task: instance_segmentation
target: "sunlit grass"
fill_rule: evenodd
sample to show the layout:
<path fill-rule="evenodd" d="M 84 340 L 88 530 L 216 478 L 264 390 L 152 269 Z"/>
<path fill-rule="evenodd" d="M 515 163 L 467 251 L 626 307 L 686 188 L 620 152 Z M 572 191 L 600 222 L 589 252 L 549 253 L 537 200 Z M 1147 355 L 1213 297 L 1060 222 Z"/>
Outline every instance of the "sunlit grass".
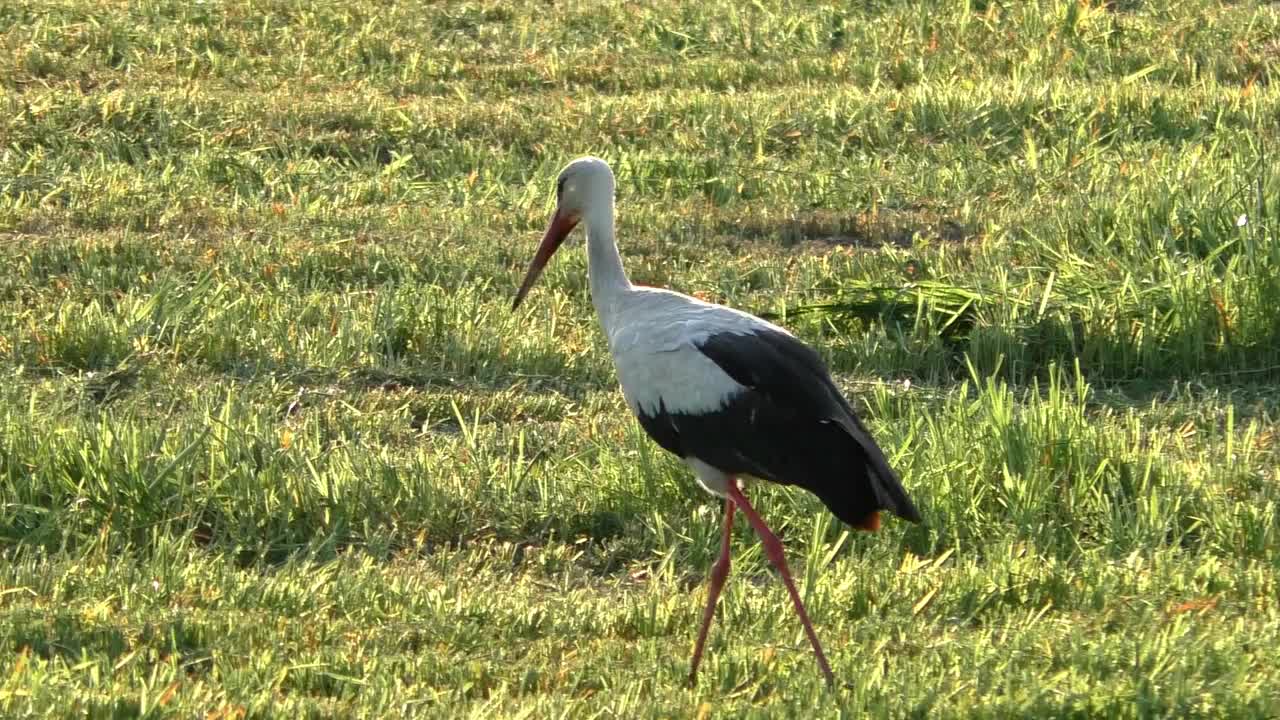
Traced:
<path fill-rule="evenodd" d="M 1280 14 L 1268 5 L 1211 2 L 746 4 L 202 2 L 61 0 L 0 6 L 0 708 L 6 716 L 830 717 L 1271 716 L 1280 712 L 1279 466 L 1280 268 L 1276 69 Z M 618 173 L 621 246 L 632 279 L 729 303 L 783 322 L 823 352 L 922 509 L 926 523 L 852 536 L 806 494 L 756 486 L 757 506 L 783 537 L 842 688 L 826 692 L 783 592 L 744 526 L 699 687 L 683 686 L 707 570 L 717 549 L 719 510 L 627 415 L 587 294 L 585 259 L 572 243 L 517 314 L 509 298 L 550 208 L 553 174 L 574 155 L 603 155 Z"/>

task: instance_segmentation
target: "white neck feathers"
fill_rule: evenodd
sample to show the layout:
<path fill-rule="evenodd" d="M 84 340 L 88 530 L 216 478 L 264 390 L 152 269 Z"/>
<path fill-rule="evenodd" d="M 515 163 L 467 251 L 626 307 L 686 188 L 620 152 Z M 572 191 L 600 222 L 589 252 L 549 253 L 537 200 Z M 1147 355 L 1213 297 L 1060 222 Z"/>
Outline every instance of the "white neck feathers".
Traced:
<path fill-rule="evenodd" d="M 617 299 L 631 289 L 631 284 L 627 278 L 615 240 L 613 203 L 611 196 L 607 203 L 600 203 L 589 207 L 584 215 L 588 261 L 589 284 L 593 303 L 602 321 L 607 325 L 613 314 L 613 305 Z"/>

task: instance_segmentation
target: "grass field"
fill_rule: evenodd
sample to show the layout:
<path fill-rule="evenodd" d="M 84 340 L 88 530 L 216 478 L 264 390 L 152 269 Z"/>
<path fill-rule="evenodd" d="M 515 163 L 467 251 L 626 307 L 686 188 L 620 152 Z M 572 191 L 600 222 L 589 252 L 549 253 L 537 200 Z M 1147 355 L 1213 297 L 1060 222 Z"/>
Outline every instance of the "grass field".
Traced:
<path fill-rule="evenodd" d="M 0 11 L 0 715 L 123 717 L 1001 717 L 1257 717 L 1280 715 L 1280 95 L 1280 10 L 1271 4 L 1177 0 L 794 3 L 380 2 L 373 0 L 9 0 Z M 680 289 L 778 319 L 819 348 L 902 474 L 927 521 L 853 536 L 802 493 L 756 486 L 756 505 L 782 536 L 842 688 L 826 691 L 784 593 L 745 523 L 698 688 L 683 685 L 718 533 L 719 509 L 628 417 L 588 297 L 581 241 L 571 243 L 517 314 L 509 301 L 551 207 L 555 171 L 586 152 L 608 158 L 619 176 L 620 245 L 634 281 Z"/>

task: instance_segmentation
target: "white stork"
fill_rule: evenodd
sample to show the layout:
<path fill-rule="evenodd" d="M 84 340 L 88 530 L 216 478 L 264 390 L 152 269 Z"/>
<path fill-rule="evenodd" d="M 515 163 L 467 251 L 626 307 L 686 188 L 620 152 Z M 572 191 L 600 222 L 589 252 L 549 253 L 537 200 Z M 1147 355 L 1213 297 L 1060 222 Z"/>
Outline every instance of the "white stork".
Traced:
<path fill-rule="evenodd" d="M 916 523 L 921 518 L 882 452 L 835 385 L 818 354 L 782 328 L 748 314 L 668 290 L 631 285 L 625 273 L 614 237 L 614 176 L 606 161 L 588 156 L 569 163 L 557 177 L 557 207 L 513 302 L 513 310 L 520 304 L 556 250 L 580 221 L 586 225 L 590 294 L 607 339 L 627 405 L 654 442 L 684 460 L 706 491 L 726 499 L 721 552 L 711 571 L 707 603 L 693 653 L 689 681 L 694 683 L 717 600 L 730 568 L 730 537 L 735 508 L 740 508 L 760 538 L 766 555 L 781 575 L 829 685 L 835 680 L 789 571 L 782 546 L 743 494 L 740 478 L 751 477 L 804 488 L 817 496 L 839 519 L 858 529 L 877 531 L 881 509 Z"/>

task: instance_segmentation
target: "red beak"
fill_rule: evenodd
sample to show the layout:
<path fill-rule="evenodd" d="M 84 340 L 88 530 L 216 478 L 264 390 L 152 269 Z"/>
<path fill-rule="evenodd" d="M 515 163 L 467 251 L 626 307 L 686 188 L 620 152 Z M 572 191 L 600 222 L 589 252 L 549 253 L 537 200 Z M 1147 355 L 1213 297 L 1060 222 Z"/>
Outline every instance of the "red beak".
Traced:
<path fill-rule="evenodd" d="M 512 310 L 516 309 L 521 303 L 553 255 L 563 242 L 567 236 L 576 226 L 579 220 L 577 215 L 563 213 L 557 208 L 533 258 L 512 305 Z"/>

